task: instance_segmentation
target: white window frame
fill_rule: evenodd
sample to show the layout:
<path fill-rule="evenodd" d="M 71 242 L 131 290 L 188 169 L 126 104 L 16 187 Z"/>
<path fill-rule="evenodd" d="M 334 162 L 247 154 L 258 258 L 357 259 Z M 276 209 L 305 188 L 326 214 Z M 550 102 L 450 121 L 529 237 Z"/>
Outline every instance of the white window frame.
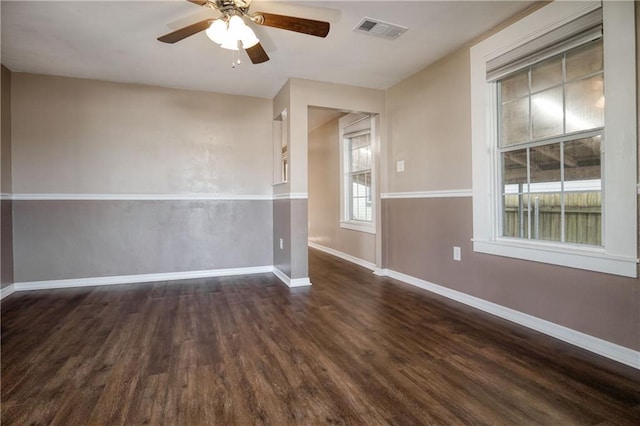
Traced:
<path fill-rule="evenodd" d="M 473 247 L 476 252 L 528 260 L 636 278 L 638 270 L 637 245 L 637 166 L 635 25 L 634 2 L 554 2 L 536 11 L 471 48 L 472 165 L 473 193 Z M 603 190 L 603 247 L 596 247 L 507 238 L 502 237 L 499 225 L 500 200 L 498 148 L 497 83 L 486 83 L 486 62 L 596 9 L 601 6 L 603 11 L 604 55 L 606 103 L 605 112 L 605 151 L 602 174 Z"/>
<path fill-rule="evenodd" d="M 357 113 L 352 113 L 340 118 L 339 123 L 340 159 L 340 220 L 339 224 L 340 228 L 373 234 L 376 233 L 375 177 L 376 177 L 375 163 L 376 141 L 376 121 L 373 115 Z M 349 180 L 347 177 L 350 173 L 349 166 L 349 147 L 344 136 L 344 129 L 356 122 L 365 119 L 370 120 L 370 136 L 372 156 L 371 171 L 371 188 L 372 218 L 371 222 L 351 220 L 351 207 Z"/>

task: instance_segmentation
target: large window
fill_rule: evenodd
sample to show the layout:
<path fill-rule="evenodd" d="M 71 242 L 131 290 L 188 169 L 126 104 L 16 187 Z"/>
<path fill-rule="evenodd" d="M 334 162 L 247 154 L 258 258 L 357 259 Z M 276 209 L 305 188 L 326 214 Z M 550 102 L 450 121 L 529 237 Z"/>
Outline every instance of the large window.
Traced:
<path fill-rule="evenodd" d="M 534 64 L 501 79 L 497 82 L 499 114 L 499 147 L 502 197 L 501 204 L 502 236 L 510 237 L 602 246 L 602 179 L 601 156 L 603 151 L 604 111 L 603 41 L 596 40 Z"/>
<path fill-rule="evenodd" d="M 372 119 L 369 115 L 357 114 L 349 114 L 340 120 L 342 171 L 341 181 L 342 185 L 342 214 L 341 227 L 368 232 L 375 232 L 373 197 L 373 138 Z"/>
<path fill-rule="evenodd" d="M 471 48 L 471 71 L 474 251 L 633 277 L 637 277 L 637 171 L 635 22 L 633 2 L 552 2 Z"/>

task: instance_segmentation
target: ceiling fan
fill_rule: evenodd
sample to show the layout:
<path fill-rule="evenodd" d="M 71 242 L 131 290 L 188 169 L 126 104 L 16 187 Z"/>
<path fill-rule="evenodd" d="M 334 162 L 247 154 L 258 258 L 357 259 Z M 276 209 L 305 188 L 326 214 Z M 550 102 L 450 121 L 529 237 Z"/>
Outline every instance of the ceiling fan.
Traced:
<path fill-rule="evenodd" d="M 245 18 L 255 24 L 277 28 L 325 38 L 328 34 L 331 25 L 327 22 L 262 12 L 248 13 L 252 0 L 186 0 L 197 5 L 210 8 L 221 13 L 220 17 L 213 19 L 206 19 L 195 23 L 159 37 L 159 41 L 167 43 L 175 43 L 202 31 L 206 31 L 207 36 L 223 48 L 238 51 L 240 42 L 247 53 L 252 63 L 257 64 L 268 61 L 269 57 L 250 27 L 246 25 Z"/>

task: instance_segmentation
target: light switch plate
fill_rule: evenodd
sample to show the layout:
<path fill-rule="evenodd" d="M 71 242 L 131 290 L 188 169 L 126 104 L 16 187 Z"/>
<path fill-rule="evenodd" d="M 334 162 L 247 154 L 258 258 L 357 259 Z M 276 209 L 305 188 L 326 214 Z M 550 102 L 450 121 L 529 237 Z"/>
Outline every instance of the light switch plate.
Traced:
<path fill-rule="evenodd" d="M 404 160 L 399 160 L 397 161 L 396 170 L 398 172 L 404 172 L 405 169 Z"/>
<path fill-rule="evenodd" d="M 454 260 L 459 261 L 461 261 L 461 249 L 460 247 L 454 246 L 453 249 L 453 256 Z"/>

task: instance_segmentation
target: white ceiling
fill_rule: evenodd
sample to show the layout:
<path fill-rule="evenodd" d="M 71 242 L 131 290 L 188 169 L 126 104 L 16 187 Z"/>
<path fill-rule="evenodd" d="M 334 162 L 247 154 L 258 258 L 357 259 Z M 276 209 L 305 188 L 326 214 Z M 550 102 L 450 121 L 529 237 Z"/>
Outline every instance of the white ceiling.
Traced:
<path fill-rule="evenodd" d="M 265 27 L 253 26 L 271 60 L 263 64 L 253 65 L 242 51 L 240 58 L 244 61 L 239 67 L 231 68 L 232 52 L 220 48 L 201 33 L 172 45 L 157 42 L 156 37 L 208 17 L 215 17 L 216 13 L 183 0 L 159 1 L 1 1 L 2 63 L 15 72 L 27 72 L 126 82 L 272 98 L 290 77 L 385 89 L 420 70 L 511 16 L 531 5 L 531 1 L 408 1 L 348 1 L 326 2 L 311 1 L 279 2 L 254 0 L 251 12 L 262 11 L 329 21 L 332 29 L 326 39 Z M 408 31 L 396 40 L 390 41 L 353 32 L 353 28 L 365 16 L 409 27 Z"/>

